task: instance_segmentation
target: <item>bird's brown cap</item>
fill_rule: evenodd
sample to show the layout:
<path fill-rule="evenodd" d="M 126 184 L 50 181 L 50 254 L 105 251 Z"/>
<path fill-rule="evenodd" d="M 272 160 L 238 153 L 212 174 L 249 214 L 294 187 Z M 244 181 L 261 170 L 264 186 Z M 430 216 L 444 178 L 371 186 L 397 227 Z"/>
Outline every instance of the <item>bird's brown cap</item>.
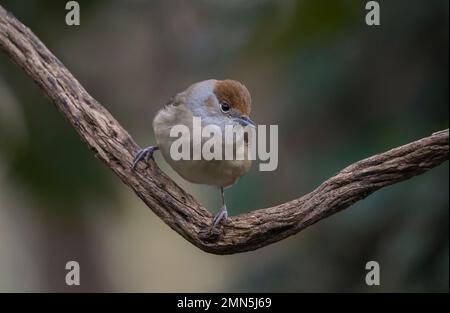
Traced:
<path fill-rule="evenodd" d="M 217 81 L 214 90 L 215 95 L 220 103 L 225 102 L 232 108 L 239 111 L 242 115 L 248 117 L 251 112 L 251 98 L 250 94 L 248 90 L 244 85 L 237 81 L 236 80 L 225 80 Z"/>

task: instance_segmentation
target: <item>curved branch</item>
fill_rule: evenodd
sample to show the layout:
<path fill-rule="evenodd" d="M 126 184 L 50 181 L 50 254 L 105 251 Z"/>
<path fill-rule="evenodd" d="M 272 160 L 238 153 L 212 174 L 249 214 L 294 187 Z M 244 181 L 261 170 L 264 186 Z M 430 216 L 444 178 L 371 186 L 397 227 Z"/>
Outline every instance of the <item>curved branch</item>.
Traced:
<path fill-rule="evenodd" d="M 194 198 L 179 187 L 152 162 L 147 168 L 140 167 L 136 172 L 131 169 L 133 156 L 137 153 L 138 147 L 131 137 L 111 115 L 108 111 L 92 98 L 80 84 L 64 66 L 30 30 L 0 6 L 0 46 L 12 60 L 16 63 L 35 81 L 72 125 L 89 148 L 135 192 L 162 220 L 186 239 L 204 251 L 217 254 L 229 254 L 253 250 L 281 240 L 297 233 L 308 226 L 341 210 L 366 197 L 378 189 L 410 178 L 423 173 L 447 160 L 449 148 L 449 130 L 434 133 L 430 136 L 352 164 L 324 182 L 312 192 L 290 202 L 229 218 L 219 227 L 211 228 L 212 214 L 198 203 Z"/>

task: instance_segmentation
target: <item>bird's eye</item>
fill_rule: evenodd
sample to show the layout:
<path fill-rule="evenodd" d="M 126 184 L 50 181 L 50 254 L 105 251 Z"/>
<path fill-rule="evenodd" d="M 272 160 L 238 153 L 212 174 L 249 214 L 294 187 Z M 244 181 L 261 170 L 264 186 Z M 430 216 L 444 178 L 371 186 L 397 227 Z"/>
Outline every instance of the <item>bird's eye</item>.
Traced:
<path fill-rule="evenodd" d="M 230 111 L 230 105 L 228 103 L 224 102 L 223 101 L 220 105 L 220 107 L 222 111 L 223 112 L 225 113 Z"/>

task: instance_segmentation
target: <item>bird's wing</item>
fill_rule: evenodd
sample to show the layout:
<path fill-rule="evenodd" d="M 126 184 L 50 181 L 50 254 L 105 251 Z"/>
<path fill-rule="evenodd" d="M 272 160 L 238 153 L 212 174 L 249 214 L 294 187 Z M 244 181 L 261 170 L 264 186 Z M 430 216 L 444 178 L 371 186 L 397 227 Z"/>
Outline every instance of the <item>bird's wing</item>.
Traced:
<path fill-rule="evenodd" d="M 183 103 L 182 98 L 185 95 L 182 93 L 180 93 L 172 97 L 165 103 L 164 108 L 167 108 L 169 106 L 177 106 Z"/>

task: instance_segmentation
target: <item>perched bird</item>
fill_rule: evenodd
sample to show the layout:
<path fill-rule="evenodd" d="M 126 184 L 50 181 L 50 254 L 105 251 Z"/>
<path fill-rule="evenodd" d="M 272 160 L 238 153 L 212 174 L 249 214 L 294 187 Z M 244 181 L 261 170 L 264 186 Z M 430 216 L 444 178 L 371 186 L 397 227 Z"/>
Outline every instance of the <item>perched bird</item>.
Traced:
<path fill-rule="evenodd" d="M 134 159 L 133 168 L 142 160 L 148 162 L 153 156 L 153 151 L 160 150 L 164 158 L 168 163 L 181 177 L 193 183 L 217 186 L 221 190 L 222 207 L 213 220 L 213 226 L 217 225 L 220 221 L 228 217 L 224 196 L 224 188 L 232 185 L 251 168 L 251 161 L 246 148 L 243 159 L 234 158 L 230 160 L 225 158 L 208 160 L 203 159 L 175 160 L 171 155 L 171 146 L 177 138 L 170 135 L 171 128 L 178 125 L 185 125 L 192 132 L 194 116 L 201 118 L 201 126 L 214 125 L 218 126 L 225 135 L 226 125 L 237 126 L 235 125 L 256 127 L 249 117 L 251 110 L 251 96 L 246 87 L 238 81 L 230 80 L 216 80 L 212 79 L 193 84 L 184 91 L 178 94 L 157 113 L 153 121 L 153 127 L 157 145 L 140 150 Z M 247 148 L 251 142 L 247 136 L 233 138 L 233 144 L 242 139 Z M 186 140 L 192 150 L 194 137 L 190 136 Z M 226 141 L 222 140 L 222 151 L 225 151 Z M 205 143 L 208 138 L 202 138 L 200 142 Z"/>

